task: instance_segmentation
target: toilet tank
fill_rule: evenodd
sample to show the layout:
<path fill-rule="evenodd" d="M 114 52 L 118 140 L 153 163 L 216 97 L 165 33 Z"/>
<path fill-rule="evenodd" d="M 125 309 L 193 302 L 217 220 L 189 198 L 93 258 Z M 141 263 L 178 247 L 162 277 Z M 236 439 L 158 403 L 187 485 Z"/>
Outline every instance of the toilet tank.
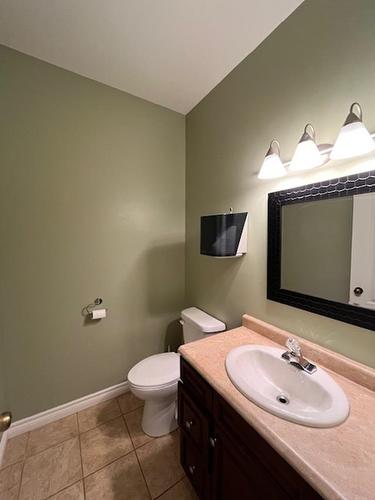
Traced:
<path fill-rule="evenodd" d="M 191 307 L 182 311 L 181 316 L 181 322 L 183 326 L 183 333 L 184 343 L 191 342 L 222 331 L 226 330 L 226 325 L 221 321 L 199 309 L 195 307 Z"/>

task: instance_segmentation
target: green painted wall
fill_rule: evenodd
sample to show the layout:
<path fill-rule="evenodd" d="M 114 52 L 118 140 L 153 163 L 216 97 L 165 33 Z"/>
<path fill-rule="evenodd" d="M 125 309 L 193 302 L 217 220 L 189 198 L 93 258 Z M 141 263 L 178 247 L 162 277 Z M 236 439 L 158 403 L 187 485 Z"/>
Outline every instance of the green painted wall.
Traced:
<path fill-rule="evenodd" d="M 371 0 L 307 0 L 226 78 L 187 116 L 187 223 L 187 258 L 186 263 L 187 301 L 202 308 L 224 320 L 231 327 L 238 325 L 242 314 L 246 312 L 370 365 L 375 367 L 375 333 L 294 308 L 266 300 L 267 193 L 272 191 L 369 169 L 375 169 L 375 156 L 360 161 L 332 163 L 311 173 L 268 182 L 258 180 L 256 176 L 271 139 L 280 139 L 283 158 L 290 159 L 306 123 L 311 122 L 316 128 L 319 142 L 333 142 L 352 102 L 358 100 L 364 108 L 364 118 L 369 129 L 375 132 L 375 29 L 375 2 Z M 226 211 L 232 206 L 237 211 L 249 211 L 248 255 L 239 259 L 218 260 L 199 255 L 199 217 L 204 214 Z"/>
<path fill-rule="evenodd" d="M 291 204 L 282 207 L 282 240 L 281 263 L 281 288 L 298 292 L 343 303 L 348 303 L 350 295 L 351 250 L 352 240 L 353 196 Z"/>
<path fill-rule="evenodd" d="M 1 413 L 8 410 L 7 405 L 7 403 L 5 393 L 5 384 L 4 361 L 4 350 L 3 337 L 1 327 L 0 329 L 0 413 Z M 1 442 L 2 436 L 2 432 L 0 432 L 0 444 Z"/>
<path fill-rule="evenodd" d="M 0 199 L 1 243 L 0 247 L 1 307 L 0 326 L 4 335 L 4 363 L 8 404 L 17 419 L 63 403 L 123 381 L 132 365 L 145 356 L 164 350 L 167 343 L 174 342 L 175 324 L 184 299 L 185 143 L 185 121 L 182 115 L 6 48 L 0 47 L 0 144 L 1 158 Z M 108 318 L 96 324 L 84 321 L 80 309 L 100 295 L 109 311 Z"/>

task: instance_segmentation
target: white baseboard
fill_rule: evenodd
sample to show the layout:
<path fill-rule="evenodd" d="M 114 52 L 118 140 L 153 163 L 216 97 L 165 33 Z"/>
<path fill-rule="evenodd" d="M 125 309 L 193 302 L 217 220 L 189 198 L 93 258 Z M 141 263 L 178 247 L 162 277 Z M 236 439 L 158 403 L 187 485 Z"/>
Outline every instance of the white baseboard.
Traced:
<path fill-rule="evenodd" d="M 7 431 L 3 432 L 0 438 L 0 469 L 1 467 L 2 461 L 6 445 L 8 437 L 8 432 L 10 431 Z"/>
<path fill-rule="evenodd" d="M 23 433 L 28 432 L 57 420 L 83 410 L 98 403 L 111 399 L 129 391 L 129 385 L 127 381 L 107 388 L 97 392 L 72 401 L 51 409 L 42 412 L 20 420 L 13 423 L 5 434 L 7 434 L 6 439 L 11 438 Z M 0 446 L 0 452 L 3 447 L 6 448 L 2 438 Z M 1 465 L 1 452 L 0 454 L 0 467 Z"/>

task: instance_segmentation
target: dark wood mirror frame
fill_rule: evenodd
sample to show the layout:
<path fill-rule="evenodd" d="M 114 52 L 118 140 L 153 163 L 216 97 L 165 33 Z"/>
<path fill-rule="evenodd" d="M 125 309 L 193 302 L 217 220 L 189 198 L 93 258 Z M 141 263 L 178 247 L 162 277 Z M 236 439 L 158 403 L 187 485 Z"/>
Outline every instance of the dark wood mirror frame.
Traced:
<path fill-rule="evenodd" d="M 268 299 L 332 318 L 344 322 L 372 330 L 375 330 L 375 310 L 362 308 L 321 298 L 311 296 L 281 288 L 281 240 L 282 206 L 290 204 L 355 195 L 375 191 L 375 170 L 290 189 L 268 194 L 268 246 L 267 281 L 267 295 Z"/>

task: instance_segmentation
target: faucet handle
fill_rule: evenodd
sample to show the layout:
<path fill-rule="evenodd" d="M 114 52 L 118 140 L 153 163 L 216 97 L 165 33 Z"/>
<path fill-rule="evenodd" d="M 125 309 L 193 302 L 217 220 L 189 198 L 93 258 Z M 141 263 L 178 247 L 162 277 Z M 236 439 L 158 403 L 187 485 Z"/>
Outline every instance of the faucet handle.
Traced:
<path fill-rule="evenodd" d="M 301 348 L 298 341 L 295 339 L 291 337 L 289 337 L 286 342 L 286 346 L 289 352 L 298 357 L 302 356 L 301 355 Z"/>

